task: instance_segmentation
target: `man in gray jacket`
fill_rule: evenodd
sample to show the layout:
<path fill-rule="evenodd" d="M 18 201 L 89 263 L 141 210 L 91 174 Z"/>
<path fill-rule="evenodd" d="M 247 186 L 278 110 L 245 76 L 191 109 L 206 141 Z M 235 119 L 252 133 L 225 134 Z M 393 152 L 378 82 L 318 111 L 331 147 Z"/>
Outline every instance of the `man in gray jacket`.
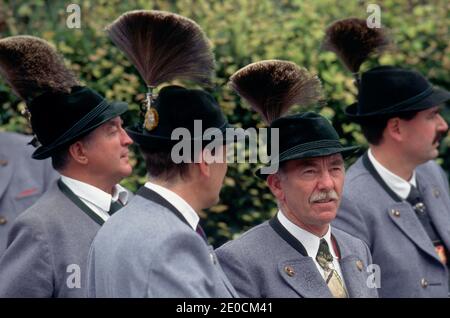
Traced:
<path fill-rule="evenodd" d="M 58 178 L 58 173 L 51 166 L 50 160 L 35 161 L 31 158 L 33 146 L 27 144 L 31 141 L 32 137 L 12 132 L 0 132 L 0 257 L 6 247 L 7 235 L 16 217 L 40 198 L 48 189 L 51 184 Z"/>
<path fill-rule="evenodd" d="M 152 89 L 168 81 L 186 79 L 199 83 L 209 82 L 214 65 L 212 51 L 202 30 L 194 21 L 170 12 L 141 10 L 126 12 L 107 28 L 110 36 L 117 46 L 127 55 L 137 68 L 149 89 L 144 109 L 145 115 L 140 125 L 127 130 L 133 140 L 139 145 L 145 161 L 149 180 L 138 192 L 130 204 L 112 217 L 99 232 L 93 242 L 89 256 L 88 297 L 233 297 L 237 294 L 223 272 L 211 247 L 199 223 L 200 210 L 216 205 L 227 168 L 225 157 L 225 132 L 228 124 L 215 98 L 205 91 L 171 85 L 163 88 L 155 99 Z"/>
<path fill-rule="evenodd" d="M 128 192 L 116 184 L 131 173 L 131 167 L 128 161 L 128 147 L 132 142 L 122 127 L 120 115 L 127 110 L 127 104 L 119 102 L 110 102 L 91 89 L 80 86 L 48 43 L 40 39 L 26 36 L 19 36 L 0 40 L 0 69 L 16 93 L 26 101 L 29 117 L 38 147 L 32 155 L 33 159 L 40 160 L 51 157 L 53 167 L 62 176 L 35 204 L 17 217 L 8 236 L 7 247 L 0 261 L 0 297 L 83 297 L 85 293 L 86 262 L 91 241 L 100 227 L 114 211 L 127 202 Z M 33 61 L 31 68 L 28 61 Z"/>
<path fill-rule="evenodd" d="M 369 149 L 348 171 L 343 199 L 335 226 L 344 230 L 360 238 L 367 243 L 371 250 L 375 263 L 380 267 L 376 274 L 381 278 L 380 295 L 384 297 L 448 297 L 450 233 L 450 200 L 447 176 L 433 159 L 437 157 L 439 141 L 449 127 L 439 113 L 439 105 L 450 99 L 450 93 L 432 87 L 425 78 L 416 72 L 400 68 L 384 66 L 372 69 L 363 74 L 361 80 L 361 92 L 357 104 L 348 107 L 346 113 L 352 119 L 361 124 L 362 130 L 369 143 Z"/>
<path fill-rule="evenodd" d="M 439 141 L 449 128 L 440 114 L 440 107 L 450 99 L 450 92 L 432 86 L 425 77 L 415 71 L 395 66 L 377 66 L 359 75 L 359 67 L 367 53 L 374 49 L 367 46 L 382 42 L 376 30 L 368 28 L 365 21 L 351 18 L 335 22 L 326 30 L 331 45 L 346 64 L 350 61 L 360 61 L 349 68 L 355 75 L 359 93 L 356 102 L 346 108 L 345 112 L 349 119 L 359 124 L 369 144 L 369 150 L 349 168 L 344 189 L 342 203 L 334 225 L 363 240 L 370 248 L 376 268 L 374 272 L 381 297 L 447 297 L 449 292 L 450 200 L 447 176 L 434 160 L 438 155 Z M 346 38 L 354 39 L 346 51 Z"/>
<path fill-rule="evenodd" d="M 277 200 L 279 211 L 274 218 L 250 230 L 237 239 L 225 244 L 216 251 L 225 272 L 238 292 L 240 296 L 256 298 L 301 297 L 377 297 L 377 290 L 371 284 L 367 268 L 372 262 L 369 250 L 362 241 L 342 231 L 330 226 L 331 221 L 335 218 L 344 180 L 344 163 L 342 155 L 354 149 L 340 146 L 338 136 L 326 119 L 314 113 L 304 113 L 281 118 L 273 122 L 271 128 L 280 128 L 280 166 L 279 171 L 267 177 L 267 183 Z"/>
<path fill-rule="evenodd" d="M 225 147 L 221 144 L 213 154 L 206 146 L 211 143 L 202 141 L 205 131 L 214 129 L 220 139 L 224 137 L 227 123 L 218 105 L 212 96 L 203 91 L 174 86 L 167 86 L 160 91 L 154 109 L 159 118 L 151 130 L 137 127 L 128 130 L 131 137 L 140 147 L 146 163 L 149 179 L 128 205 L 114 215 L 99 231 L 93 242 L 89 256 L 88 297 L 233 297 L 237 295 L 221 268 L 213 249 L 208 243 L 199 223 L 199 212 L 217 203 L 221 186 L 227 170 L 227 164 L 224 159 Z M 176 163 L 172 150 L 180 142 L 186 143 L 194 149 L 198 146 L 199 150 L 192 150 L 187 161 Z M 177 128 L 188 132 L 181 141 L 172 139 L 172 131 Z M 207 160 L 213 155 L 214 160 Z M 201 127 L 197 126 L 200 121 Z"/>
<path fill-rule="evenodd" d="M 339 205 L 345 174 L 344 157 L 354 152 L 357 147 L 345 147 L 340 144 L 338 135 L 327 119 L 313 112 L 282 116 L 293 102 L 305 105 L 320 85 L 319 79 L 293 63 L 284 61 L 262 61 L 250 65 L 236 73 L 231 79 L 232 85 L 270 124 L 270 134 L 279 133 L 279 140 L 269 138 L 267 148 L 272 149 L 272 142 L 279 142 L 279 153 L 271 153 L 271 166 L 278 165 L 278 170 L 264 176 L 262 168 L 257 174 L 265 179 L 278 204 L 279 210 L 275 217 L 246 232 L 239 238 L 225 244 L 216 251 L 225 272 L 240 295 L 244 297 L 260 298 L 297 297 L 377 297 L 377 292 L 366 269 L 372 262 L 368 247 L 360 240 L 329 225 L 335 217 Z"/>

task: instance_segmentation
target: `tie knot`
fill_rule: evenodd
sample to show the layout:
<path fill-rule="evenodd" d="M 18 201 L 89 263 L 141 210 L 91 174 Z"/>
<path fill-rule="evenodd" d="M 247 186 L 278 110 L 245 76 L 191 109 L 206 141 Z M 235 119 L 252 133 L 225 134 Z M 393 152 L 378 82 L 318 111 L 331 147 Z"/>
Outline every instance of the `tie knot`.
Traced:
<path fill-rule="evenodd" d="M 421 196 L 419 191 L 415 186 L 411 185 L 410 191 L 406 200 L 413 205 L 421 201 Z"/>
<path fill-rule="evenodd" d="M 333 257 L 330 251 L 329 246 L 325 239 L 323 237 L 320 241 L 320 243 L 319 248 L 316 257 L 316 259 L 318 263 L 323 269 L 328 270 L 329 268 L 329 263 L 333 262 Z"/>

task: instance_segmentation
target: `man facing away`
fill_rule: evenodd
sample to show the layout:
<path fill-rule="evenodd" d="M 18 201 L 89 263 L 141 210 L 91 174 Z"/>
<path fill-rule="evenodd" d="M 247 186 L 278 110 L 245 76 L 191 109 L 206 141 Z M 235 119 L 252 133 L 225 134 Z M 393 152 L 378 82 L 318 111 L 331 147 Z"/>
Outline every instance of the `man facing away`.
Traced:
<path fill-rule="evenodd" d="M 137 128 L 128 130 L 131 137 L 139 145 L 146 164 L 149 180 L 137 193 L 131 202 L 108 221 L 98 233 L 93 242 L 89 256 L 88 297 L 235 297 L 236 293 L 222 270 L 212 247 L 208 245 L 205 235 L 199 224 L 199 212 L 217 203 L 223 180 L 227 170 L 223 140 L 212 152 L 202 140 L 205 130 L 212 129 L 217 130 L 219 140 L 225 136 L 226 121 L 213 97 L 204 91 L 184 88 L 177 86 L 167 86 L 160 91 L 154 109 L 158 115 L 158 122 L 152 130 Z M 172 131 L 177 128 L 185 128 L 189 133 L 189 138 L 181 140 L 194 147 L 197 142 L 200 149 L 189 154 L 190 161 L 178 163 L 173 159 L 172 149 L 178 142 L 171 139 Z M 200 122 L 204 130 L 198 130 L 194 126 Z"/>

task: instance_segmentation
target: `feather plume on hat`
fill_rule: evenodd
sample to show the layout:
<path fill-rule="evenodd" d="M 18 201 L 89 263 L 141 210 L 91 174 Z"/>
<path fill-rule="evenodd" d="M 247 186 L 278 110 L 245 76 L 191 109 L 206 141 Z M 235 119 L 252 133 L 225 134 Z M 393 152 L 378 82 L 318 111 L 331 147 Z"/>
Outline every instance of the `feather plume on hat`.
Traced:
<path fill-rule="evenodd" d="M 39 38 L 31 36 L 12 36 L 0 40 L 0 74 L 11 87 L 16 95 L 27 102 L 39 95 L 45 92 L 70 92 L 71 88 L 79 84 L 73 73 L 65 67 L 63 59 L 49 43 Z"/>
<path fill-rule="evenodd" d="M 230 77 L 230 84 L 231 88 L 247 101 L 254 110 L 261 114 L 264 120 L 269 124 L 274 120 L 280 117 L 288 111 L 290 107 L 296 104 L 303 106 L 307 106 L 321 101 L 323 96 L 321 83 L 318 77 L 310 73 L 304 68 L 300 67 L 293 62 L 277 60 L 266 60 L 250 64 L 239 70 Z"/>
<path fill-rule="evenodd" d="M 347 69 L 356 75 L 359 71 L 361 64 L 371 55 L 377 53 L 381 53 L 389 47 L 390 41 L 387 36 L 386 31 L 382 28 L 369 28 L 365 20 L 356 18 L 349 18 L 336 21 L 329 26 L 326 30 L 325 38 L 322 47 L 326 50 L 336 53 Z"/>
<path fill-rule="evenodd" d="M 158 125 L 158 114 L 152 106 L 154 97 L 153 88 L 161 84 L 175 79 L 192 81 L 201 84 L 210 84 L 215 64 L 211 46 L 203 31 L 197 23 L 187 18 L 173 13 L 154 10 L 137 10 L 124 13 L 106 28 L 108 35 L 115 44 L 128 58 L 136 68 L 147 85 L 148 90 L 144 107 L 144 128 L 150 131 Z"/>
<path fill-rule="evenodd" d="M 162 83 L 176 79 L 184 79 L 204 84 L 209 83 L 214 70 L 214 58 L 209 41 L 200 27 L 192 20 L 176 14 L 162 11 L 137 10 L 125 13 L 106 28 L 108 35 L 118 48 L 123 51 L 134 65 L 148 86 L 154 87 Z"/>

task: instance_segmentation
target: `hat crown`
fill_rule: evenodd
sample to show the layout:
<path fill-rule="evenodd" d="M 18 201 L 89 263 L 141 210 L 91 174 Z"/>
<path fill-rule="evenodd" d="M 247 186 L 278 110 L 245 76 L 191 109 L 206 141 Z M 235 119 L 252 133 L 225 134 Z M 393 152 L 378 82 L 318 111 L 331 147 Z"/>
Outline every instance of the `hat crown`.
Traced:
<path fill-rule="evenodd" d="M 305 112 L 279 118 L 271 123 L 270 128 L 279 128 L 279 150 L 280 154 L 287 150 L 304 144 L 315 143 L 323 141 L 335 141 L 339 144 L 339 136 L 329 121 L 322 116 L 313 112 Z M 268 141 L 270 144 L 270 137 Z"/>
<path fill-rule="evenodd" d="M 38 139 L 44 147 L 50 144 L 62 135 L 99 104 L 104 101 L 103 97 L 92 89 L 85 87 L 77 86 L 72 88 L 71 93 L 65 93 L 61 92 L 55 93 L 44 93 L 33 99 L 28 105 L 29 110 L 31 114 L 31 122 L 32 128 Z"/>
<path fill-rule="evenodd" d="M 362 74 L 358 99 L 358 114 L 365 114 L 374 112 L 389 108 L 403 102 L 415 97 L 429 89 L 431 85 L 422 75 L 415 71 L 389 66 L 381 66 L 373 69 Z"/>

